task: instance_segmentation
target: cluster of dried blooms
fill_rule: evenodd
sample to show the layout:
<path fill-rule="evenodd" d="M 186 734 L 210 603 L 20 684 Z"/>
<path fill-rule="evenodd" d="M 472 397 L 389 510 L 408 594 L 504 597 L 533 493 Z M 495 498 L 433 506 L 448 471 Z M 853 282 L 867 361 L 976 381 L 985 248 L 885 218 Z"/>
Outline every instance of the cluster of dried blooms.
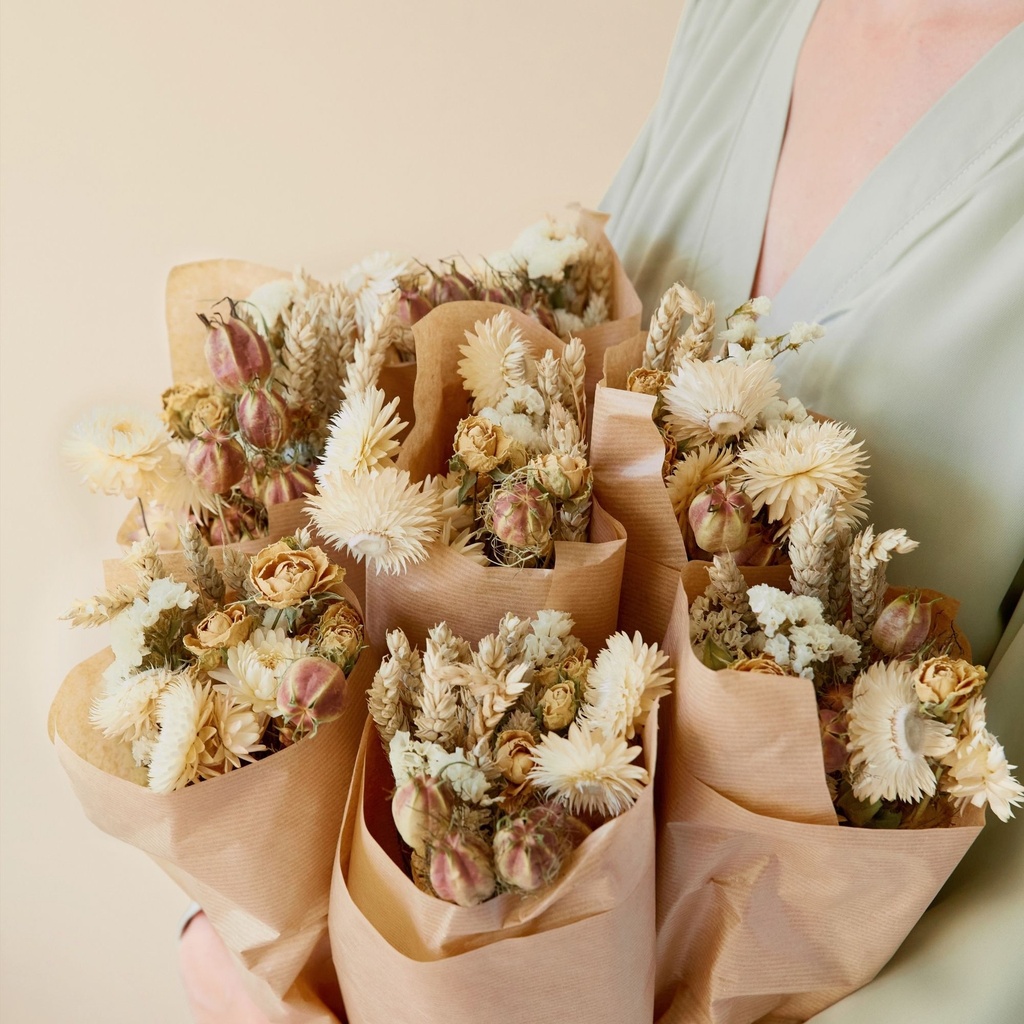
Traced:
<path fill-rule="evenodd" d="M 568 212 L 559 218 L 548 217 L 524 230 L 509 249 L 494 253 L 478 267 L 460 267 L 454 260 L 421 270 L 418 275 L 405 277 L 401 301 L 408 321 L 413 323 L 439 304 L 455 300 L 481 300 L 509 305 L 534 317 L 547 329 L 565 338 L 610 320 L 612 299 L 612 257 L 609 247 L 591 243 L 578 230 L 578 213 Z"/>
<path fill-rule="evenodd" d="M 710 356 L 715 339 L 715 307 L 681 283 L 668 290 L 651 322 L 642 366 L 629 376 L 628 390 L 658 396 L 653 415 L 665 440 L 666 453 L 663 473 L 690 557 L 703 560 L 729 551 L 738 565 L 767 565 L 784 561 L 790 525 L 830 487 L 840 495 L 837 516 L 841 524 L 852 527 L 864 518 L 866 459 L 849 426 L 813 418 L 798 400 L 779 398 L 780 385 L 773 371 L 773 358 L 823 336 L 820 325 L 797 323 L 788 334 L 766 338 L 758 332 L 757 320 L 771 309 L 767 298 L 752 299 L 732 313 L 717 336 L 719 353 Z"/>
<path fill-rule="evenodd" d="M 876 534 L 870 525 L 853 536 L 844 516 L 842 494 L 830 488 L 790 524 L 789 551 L 793 569 L 790 594 L 766 585 L 748 587 L 732 556 L 715 556 L 709 588 L 691 607 L 691 640 L 708 666 L 813 679 L 818 699 L 825 769 L 841 822 L 881 828 L 931 827 L 948 823 L 965 805 L 988 806 L 1004 821 L 1024 799 L 1024 789 L 1012 776 L 1003 749 L 985 724 L 985 669 L 957 656 L 961 649 L 949 622 L 935 613 L 942 596 L 913 591 L 887 596 L 886 567 L 894 555 L 917 547 L 900 528 Z"/>
<path fill-rule="evenodd" d="M 636 735 L 672 683 L 666 655 L 637 636 L 615 633 L 594 661 L 572 632 L 573 620 L 563 612 L 545 610 L 529 621 L 507 613 L 495 634 L 484 637 L 474 649 L 442 623 L 431 630 L 421 654 L 399 629 L 387 635 L 388 652 L 369 690 L 369 708 L 390 761 L 396 787 L 391 805 L 397 829 L 409 849 L 411 876 L 421 889 L 462 906 L 473 906 L 503 891 L 534 893 L 557 878 L 575 846 L 600 823 L 629 809 L 648 780 L 647 770 L 636 762 L 642 750 Z"/>
<path fill-rule="evenodd" d="M 459 371 L 472 398 L 472 415 L 458 422 L 448 474 L 413 483 L 408 472 L 397 468 L 398 436 L 405 425 L 398 416 L 398 399 L 387 402 L 383 392 L 374 388 L 350 395 L 331 424 L 326 449 L 316 475 L 319 493 L 310 498 L 311 515 L 322 533 L 358 559 L 366 558 L 378 571 L 397 572 L 427 557 L 429 546 L 439 540 L 483 564 L 535 567 L 550 564 L 555 540 L 585 541 L 589 530 L 592 476 L 587 460 L 584 350 L 578 339 L 571 339 L 558 358 L 549 350 L 536 360 L 510 314 L 502 312 L 467 331 Z"/>
<path fill-rule="evenodd" d="M 315 733 L 319 725 L 339 716 L 348 678 L 364 645 L 362 617 L 343 595 L 344 570 L 330 562 L 305 531 L 268 546 L 252 557 L 230 548 L 219 571 L 197 528 L 191 523 L 180 530 L 190 576 L 188 584 L 167 576 L 152 537 L 135 545 L 125 561 L 135 571 L 137 582 L 74 604 L 65 617 L 78 627 L 110 623 L 114 659 L 103 675 L 103 691 L 92 706 L 91 720 L 105 735 L 130 743 L 135 763 L 148 768 L 149 787 L 163 793 L 222 774 Z"/>

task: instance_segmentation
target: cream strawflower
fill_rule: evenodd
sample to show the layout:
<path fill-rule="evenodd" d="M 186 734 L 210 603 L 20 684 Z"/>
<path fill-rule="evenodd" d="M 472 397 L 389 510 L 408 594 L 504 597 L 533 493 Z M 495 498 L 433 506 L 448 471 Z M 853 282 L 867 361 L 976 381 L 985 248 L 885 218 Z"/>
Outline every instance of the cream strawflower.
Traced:
<path fill-rule="evenodd" d="M 674 369 L 662 394 L 667 414 L 666 419 L 674 437 L 681 442 L 699 444 L 714 441 L 722 443 L 739 436 L 751 428 L 765 405 L 776 395 L 780 386 L 770 362 L 759 361 L 743 366 L 730 361 L 709 362 L 694 360 L 685 360 Z"/>
<path fill-rule="evenodd" d="M 554 732 L 548 732 L 532 750 L 534 765 L 528 779 L 546 795 L 565 805 L 571 813 L 593 814 L 610 817 L 620 814 L 633 804 L 649 780 L 647 770 L 632 763 L 641 753 L 640 745 L 629 745 L 622 736 L 605 737 L 600 731 L 583 728 L 573 723 L 564 737 Z"/>
<path fill-rule="evenodd" d="M 166 793 L 179 789 L 199 779 L 202 771 L 215 763 L 215 753 L 211 746 L 217 731 L 212 721 L 214 707 L 213 694 L 210 684 L 205 684 L 182 675 L 168 684 L 158 701 L 157 718 L 160 729 L 159 735 L 151 750 L 149 769 L 149 787 L 157 792 Z"/>
<path fill-rule="evenodd" d="M 345 546 L 359 562 L 364 558 L 375 565 L 377 572 L 398 573 L 409 563 L 418 563 L 426 557 L 428 545 L 439 536 L 442 524 L 440 502 L 435 488 L 411 483 L 409 472 L 392 467 L 358 477 L 334 476 L 321 482 L 320 493 L 309 497 L 310 514 L 320 531 L 334 543 Z"/>
<path fill-rule="evenodd" d="M 936 792 L 936 776 L 928 758 L 939 758 L 954 747 L 949 725 L 922 714 L 909 666 L 901 662 L 877 662 L 861 673 L 854 685 L 848 721 L 850 764 L 853 774 L 853 791 L 858 800 L 870 802 L 882 799 L 915 802 Z"/>
<path fill-rule="evenodd" d="M 690 504 L 705 487 L 728 477 L 733 468 L 734 456 L 732 449 L 712 444 L 699 446 L 687 452 L 676 464 L 667 482 L 667 486 L 674 513 L 681 522 L 685 522 Z"/>
<path fill-rule="evenodd" d="M 809 419 L 802 422 L 790 424 L 786 431 L 775 424 L 751 436 L 740 451 L 736 464 L 740 483 L 751 500 L 755 513 L 767 506 L 769 522 L 780 522 L 784 528 L 809 509 L 828 487 L 835 487 L 839 494 L 836 523 L 841 526 L 851 526 L 862 520 L 866 504 L 864 470 L 867 465 L 861 442 L 854 442 L 855 431 L 851 428 L 833 421 L 818 422 Z"/>
<path fill-rule="evenodd" d="M 531 383 L 535 377 L 535 369 L 521 331 L 506 310 L 487 320 L 475 323 L 473 332 L 465 331 L 467 344 L 460 346 L 461 359 L 457 367 L 467 389 L 473 396 L 473 411 L 478 412 L 483 408 L 496 406 L 510 388 Z"/>
<path fill-rule="evenodd" d="M 948 769 L 941 779 L 940 788 L 949 795 L 960 810 L 969 804 L 980 808 L 988 804 L 999 819 L 1004 822 L 1013 816 L 1013 807 L 1024 803 L 1024 788 L 1011 774 L 1015 766 L 1008 763 L 1003 748 L 994 735 L 987 729 L 985 719 L 985 699 L 979 696 L 972 699 L 964 715 L 964 733 L 954 749 L 943 757 L 941 763 Z"/>
<path fill-rule="evenodd" d="M 572 643 L 573 618 L 565 612 L 551 609 L 543 609 L 538 611 L 535 617 L 530 624 L 530 631 L 524 638 L 522 644 L 522 658 L 532 663 L 536 668 L 559 663 L 570 654 L 576 645 Z"/>
<path fill-rule="evenodd" d="M 230 694 L 236 702 L 250 705 L 256 714 L 277 714 L 277 694 L 282 677 L 290 664 L 307 653 L 309 640 L 290 638 L 285 629 L 256 628 L 247 640 L 227 650 L 226 667 L 213 670 L 210 675 L 219 682 L 218 690 Z"/>
<path fill-rule="evenodd" d="M 630 740 L 642 726 L 656 701 L 670 691 L 673 674 L 668 666 L 668 657 L 657 645 L 644 643 L 639 632 L 635 633 L 632 640 L 622 631 L 610 637 L 587 675 L 582 716 L 586 724 L 609 735 L 620 735 Z"/>
<path fill-rule="evenodd" d="M 164 667 L 158 667 L 141 673 L 110 681 L 102 695 L 95 699 L 90 709 L 90 721 L 107 736 L 133 742 L 140 739 L 155 740 L 157 733 L 156 715 L 159 698 L 170 682 L 180 677 L 179 674 Z"/>
<path fill-rule="evenodd" d="M 393 463 L 393 456 L 399 446 L 397 436 L 407 424 L 398 418 L 397 411 L 399 401 L 397 397 L 385 405 L 386 396 L 383 390 L 372 387 L 350 395 L 332 419 L 322 461 L 315 472 L 318 482 L 338 474 L 363 474 Z"/>
<path fill-rule="evenodd" d="M 361 333 L 365 336 L 372 326 L 376 315 L 385 298 L 398 288 L 400 278 L 412 273 L 411 263 L 389 252 L 375 252 L 348 269 L 342 277 L 345 288 L 354 300 L 357 320 Z"/>
<path fill-rule="evenodd" d="M 246 306 L 255 307 L 259 314 L 254 318 L 258 326 L 264 327 L 268 333 L 272 333 L 277 329 L 285 311 L 292 303 L 300 292 L 302 286 L 293 278 L 282 278 L 265 283 L 256 288 L 242 305 L 243 310 Z"/>
<path fill-rule="evenodd" d="M 268 749 L 260 742 L 269 719 L 256 713 L 250 705 L 237 702 L 230 694 L 215 692 L 213 698 L 213 723 L 216 728 L 216 737 L 212 746 L 216 771 L 207 771 L 202 774 L 219 774 L 240 767 L 243 762 L 250 762 L 254 760 L 253 754 Z"/>
<path fill-rule="evenodd" d="M 577 261 L 587 251 L 588 243 L 584 238 L 574 233 L 575 218 L 554 219 L 549 217 L 524 229 L 508 250 L 493 254 L 488 260 L 488 265 L 496 270 L 505 271 L 523 270 L 531 279 L 544 278 L 557 282 L 563 279 L 566 268 Z"/>
<path fill-rule="evenodd" d="M 170 450 L 171 436 L 160 416 L 151 412 L 123 407 L 99 408 L 74 425 L 62 449 L 71 468 L 80 473 L 91 490 L 134 499 L 157 500 L 168 480 L 175 472 L 175 460 Z"/>

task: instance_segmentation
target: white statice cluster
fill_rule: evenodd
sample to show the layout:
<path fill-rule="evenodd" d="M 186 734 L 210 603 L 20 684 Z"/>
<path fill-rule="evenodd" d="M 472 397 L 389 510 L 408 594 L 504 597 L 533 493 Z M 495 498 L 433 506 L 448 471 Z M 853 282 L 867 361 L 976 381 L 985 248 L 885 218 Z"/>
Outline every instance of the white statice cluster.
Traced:
<path fill-rule="evenodd" d="M 748 588 L 749 604 L 764 635 L 763 647 L 758 639 L 754 644 L 780 665 L 805 678 L 814 678 L 814 665 L 832 662 L 840 678 L 849 678 L 861 657 L 861 644 L 825 620 L 823 606 L 817 598 L 789 594 L 764 584 Z"/>
<path fill-rule="evenodd" d="M 568 268 L 585 254 L 588 248 L 587 240 L 576 233 L 572 224 L 552 218 L 545 218 L 523 230 L 509 248 L 492 254 L 487 261 L 488 265 L 498 271 L 513 272 L 522 271 L 531 279 L 549 279 L 554 282 L 562 282 Z"/>

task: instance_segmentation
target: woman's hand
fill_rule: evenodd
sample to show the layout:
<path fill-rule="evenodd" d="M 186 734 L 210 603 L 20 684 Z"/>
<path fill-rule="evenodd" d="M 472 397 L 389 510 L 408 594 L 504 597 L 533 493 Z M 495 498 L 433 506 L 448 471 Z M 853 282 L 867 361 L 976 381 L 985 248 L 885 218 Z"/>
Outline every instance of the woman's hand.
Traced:
<path fill-rule="evenodd" d="M 186 926 L 181 938 L 179 949 L 180 967 L 187 998 L 193 1018 L 199 1024 L 270 1024 L 269 1020 L 254 1004 L 244 988 L 238 967 L 204 913 L 198 912 Z"/>

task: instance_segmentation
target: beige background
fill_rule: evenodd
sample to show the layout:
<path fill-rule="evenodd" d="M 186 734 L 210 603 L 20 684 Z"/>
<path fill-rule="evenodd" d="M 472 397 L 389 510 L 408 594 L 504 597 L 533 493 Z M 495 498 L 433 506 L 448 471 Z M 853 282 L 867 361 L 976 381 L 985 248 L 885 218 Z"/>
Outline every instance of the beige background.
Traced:
<path fill-rule="evenodd" d="M 655 98 L 683 0 L 519 0 L 518 4 L 468 0 L 360 3 L 181 0 L 159 6 L 121 0 L 69 3 L 9 0 L 2 7 L 2 404 L 2 565 L 3 949 L 0 1017 L 5 1022 L 183 1023 L 187 1016 L 176 973 L 175 925 L 185 900 L 144 856 L 102 835 L 83 818 L 44 734 L 47 707 L 66 670 L 104 643 L 102 637 L 55 621 L 71 600 L 100 586 L 100 558 L 116 553 L 113 537 L 126 503 L 85 492 L 58 460 L 59 443 L 76 416 L 94 405 L 127 398 L 155 406 L 169 378 L 162 314 L 164 278 L 172 264 L 205 257 L 233 256 L 330 275 L 376 247 L 424 255 L 486 252 L 508 243 L 521 227 L 570 200 L 597 203 Z"/>

